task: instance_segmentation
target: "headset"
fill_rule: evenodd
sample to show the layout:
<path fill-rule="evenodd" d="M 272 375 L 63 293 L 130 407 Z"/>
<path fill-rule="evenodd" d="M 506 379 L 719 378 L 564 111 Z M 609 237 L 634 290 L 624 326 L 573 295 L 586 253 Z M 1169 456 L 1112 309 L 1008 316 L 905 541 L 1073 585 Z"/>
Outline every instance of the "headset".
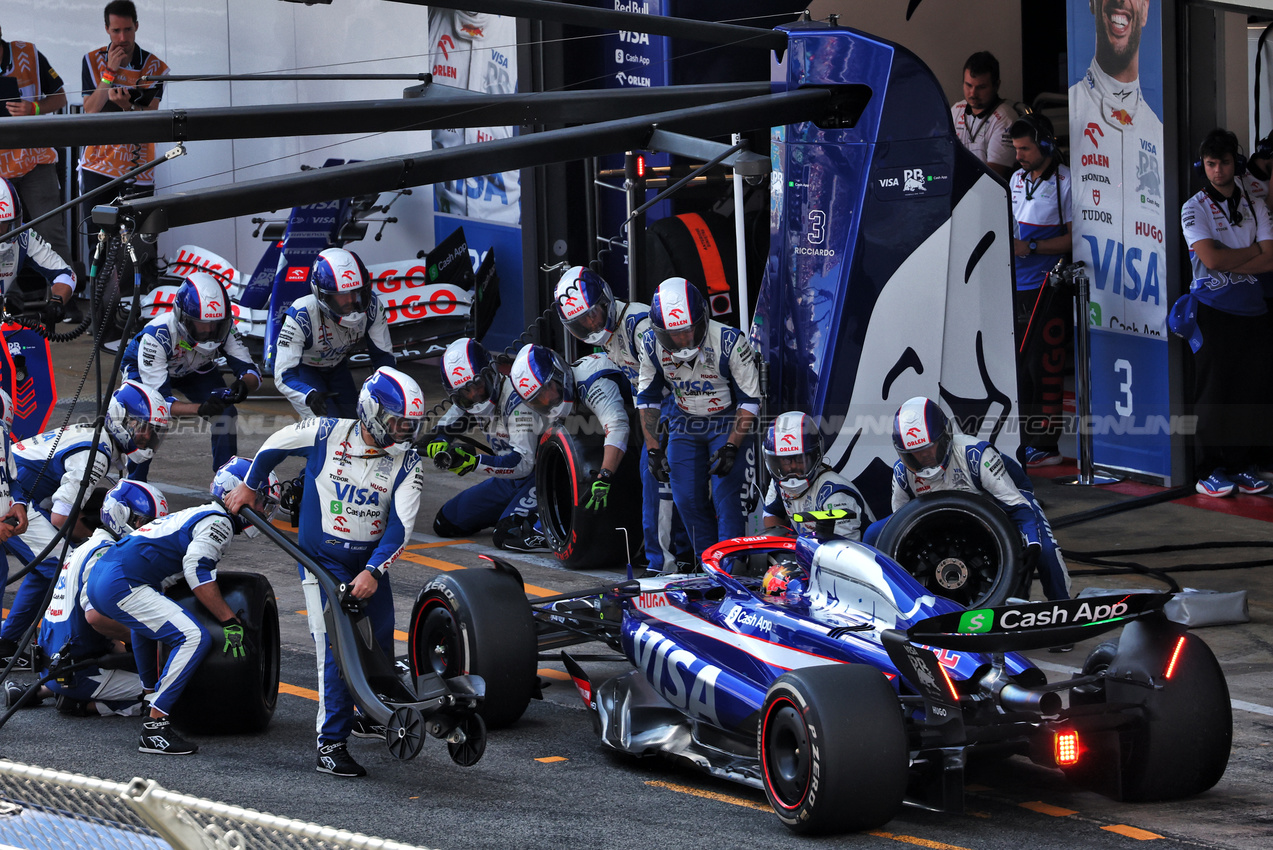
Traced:
<path fill-rule="evenodd" d="M 1197 159 L 1193 164 L 1194 171 L 1203 181 L 1207 180 L 1205 168 L 1203 164 L 1203 149 L 1215 143 L 1219 144 L 1231 151 L 1233 158 L 1235 179 L 1243 177 L 1247 170 L 1248 159 L 1242 152 L 1242 148 L 1237 136 L 1231 131 L 1218 128 L 1208 133 L 1200 145 Z M 1266 139 L 1257 145 L 1256 154 L 1264 152 L 1271 142 Z"/>
<path fill-rule="evenodd" d="M 1056 141 L 1052 123 L 1046 116 L 1040 113 L 1027 113 L 1016 120 L 1010 129 L 1010 135 L 1016 138 L 1021 137 L 1018 131 L 1023 124 L 1029 135 L 1039 148 L 1041 153 L 1046 157 L 1052 157 L 1056 152 Z"/>

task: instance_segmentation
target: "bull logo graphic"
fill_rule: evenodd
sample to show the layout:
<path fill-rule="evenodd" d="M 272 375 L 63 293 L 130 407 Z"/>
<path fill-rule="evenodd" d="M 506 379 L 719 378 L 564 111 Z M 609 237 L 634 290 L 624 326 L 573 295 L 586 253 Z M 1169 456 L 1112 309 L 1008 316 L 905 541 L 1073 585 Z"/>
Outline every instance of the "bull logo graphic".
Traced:
<path fill-rule="evenodd" d="M 1130 126 L 1133 122 L 1133 118 L 1126 110 L 1120 109 L 1111 109 L 1111 117 L 1119 122 L 1120 125 L 1125 126 Z"/>
<path fill-rule="evenodd" d="M 1142 192 L 1148 195 L 1157 196 L 1161 195 L 1161 182 L 1158 159 L 1147 151 L 1141 150 L 1139 153 L 1137 171 L 1138 184 L 1136 189 L 1138 193 Z"/>
<path fill-rule="evenodd" d="M 1099 148 L 1098 136 L 1103 137 L 1103 130 L 1096 122 L 1089 122 L 1084 132 L 1091 142 L 1094 148 Z"/>

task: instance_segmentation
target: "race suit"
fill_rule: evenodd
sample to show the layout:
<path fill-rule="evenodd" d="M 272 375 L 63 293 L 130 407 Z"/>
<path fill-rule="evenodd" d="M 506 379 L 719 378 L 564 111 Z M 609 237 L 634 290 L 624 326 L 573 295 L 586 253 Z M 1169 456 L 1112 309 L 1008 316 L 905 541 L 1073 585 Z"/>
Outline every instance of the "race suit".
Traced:
<path fill-rule="evenodd" d="M 76 277 L 66 260 L 57 254 L 35 230 L 27 230 L 15 238 L 0 244 L 0 297 L 7 295 L 11 286 L 25 264 L 30 266 L 48 281 L 50 285 L 65 284 L 74 291 L 76 287 Z"/>
<path fill-rule="evenodd" d="M 642 488 L 642 517 L 644 533 L 644 545 L 649 569 L 669 573 L 676 572 L 678 559 L 688 561 L 689 543 L 684 524 L 675 508 L 670 483 L 660 483 L 648 468 L 648 446 L 642 441 L 640 460 Z M 605 353 L 631 383 L 633 397 L 638 393 L 640 365 L 640 339 L 650 327 L 648 316 L 649 306 L 641 303 L 615 301 L 619 311 L 618 326 L 602 348 Z M 667 418 L 673 405 L 671 394 L 667 392 L 662 405 L 662 418 Z"/>
<path fill-rule="evenodd" d="M 434 529 L 444 536 L 469 536 L 510 516 L 527 517 L 537 513 L 534 468 L 536 447 L 545 421 L 528 407 L 514 390 L 511 379 L 500 375 L 495 400 L 495 412 L 490 416 L 476 416 L 453 404 L 443 415 L 436 426 L 436 432 L 442 436 L 467 433 L 470 425 L 476 425 L 484 434 L 493 454 L 477 454 L 477 464 L 472 471 L 487 477 L 447 501 L 439 510 Z"/>
<path fill-rule="evenodd" d="M 27 510 L 29 523 L 31 511 L 18 475 L 8 428 L 3 425 L 4 420 L 0 419 L 0 450 L 4 451 L 0 459 L 0 517 L 7 516 L 14 505 L 21 505 Z M 8 574 L 8 558 L 4 557 L 0 566 L 0 588 L 7 584 Z M 16 542 L 18 538 L 10 538 L 10 542 Z"/>
<path fill-rule="evenodd" d="M 630 385 L 623 374 L 605 354 L 598 353 L 585 356 L 576 361 L 572 366 L 577 401 L 594 414 L 605 432 L 604 445 L 626 451 L 631 429 L 626 407 L 630 400 Z"/>
<path fill-rule="evenodd" d="M 796 514 L 808 512 L 841 509 L 849 512 L 850 516 L 835 523 L 833 533 L 840 538 L 856 541 L 861 539 L 861 531 L 864 522 L 869 523 L 871 518 L 865 502 L 852 483 L 829 467 L 823 466 L 800 496 L 791 497 L 780 487 L 777 481 L 771 479 L 764 502 L 764 516 L 777 518 L 791 524 L 790 518 Z M 793 527 L 799 536 L 816 536 L 816 522 L 807 522 Z"/>
<path fill-rule="evenodd" d="M 116 541 L 107 529 L 101 527 L 71 553 L 60 573 L 51 599 L 42 619 L 38 641 L 48 658 L 58 657 L 60 662 L 85 661 L 107 655 L 114 648 L 114 642 L 93 629 L 86 619 L 87 581 L 96 562 Z M 84 666 L 58 679 L 47 680 L 47 687 L 56 694 L 77 700 L 94 701 L 100 715 L 139 716 L 143 707 L 141 678 L 135 671 L 126 669 L 104 669 L 94 666 Z M 48 675 L 48 668 L 40 671 L 41 680 Z"/>
<path fill-rule="evenodd" d="M 215 581 L 217 568 L 234 535 L 232 520 L 220 504 L 210 503 L 179 511 L 145 525 L 106 549 L 94 565 L 86 583 L 88 605 L 130 629 L 134 656 L 144 689 L 156 689 L 150 704 L 165 715 L 169 715 L 185 686 L 213 645 L 214 636 L 176 602 L 164 596 L 163 590 L 184 577 L 191 589 Z M 161 675 L 157 665 L 157 644 L 161 642 L 171 649 Z"/>
<path fill-rule="evenodd" d="M 363 601 L 376 641 L 388 661 L 392 665 L 394 612 L 388 568 L 401 555 L 415 522 L 423 484 L 420 458 L 414 450 L 395 456 L 367 445 L 358 420 L 311 418 L 277 431 L 267 439 L 255 457 L 244 483 L 255 489 L 265 484 L 271 471 L 289 455 L 306 458 L 298 535 L 299 548 L 320 566 L 330 571 L 339 582 L 351 583 L 362 570 L 370 571 L 378 583 L 375 594 Z M 316 650 L 323 659 L 319 665 L 319 705 L 316 727 L 319 746 L 347 740 L 353 723 L 354 700 L 340 673 L 323 622 L 323 599 L 316 579 L 298 564 Z"/>
<path fill-rule="evenodd" d="M 658 342 L 652 329 L 641 338 L 638 408 L 661 407 L 665 392 L 670 388 L 674 404 L 669 415 L 669 440 L 667 453 L 674 504 L 685 522 L 695 554 L 722 540 L 743 534 L 742 490 L 750 467 L 754 466 L 754 439 L 747 437 L 740 446 L 731 474 L 715 478 L 709 474 L 709 458 L 729 440 L 738 408 L 759 415 L 759 372 L 754 351 L 741 331 L 711 320 L 697 355 L 690 363 L 679 364 Z"/>
<path fill-rule="evenodd" d="M 516 21 L 514 17 L 437 9 L 430 12 L 429 42 L 434 84 L 490 94 L 512 94 L 516 89 Z M 513 170 L 434 184 L 435 205 L 438 212 L 468 216 L 479 220 L 516 225 L 520 220 L 520 197 L 519 170 Z M 453 129 L 435 129 L 432 133 L 433 149 L 440 149 L 512 137 L 510 125 Z"/>
<path fill-rule="evenodd" d="M 28 528 L 22 535 L 9 538 L 3 548 L 22 564 L 30 563 L 55 537 L 57 530 L 52 523 L 52 514 L 69 516 L 77 499 L 91 452 L 93 468 L 84 491 L 86 498 L 109 472 L 122 478 L 125 467 L 125 456 L 103 428 L 95 450 L 92 446 L 94 425 L 82 424 L 43 433 L 14 444 L 12 450 L 19 482 L 28 501 Z M 27 573 L 14 597 L 9 614 L 0 630 L 0 639 L 17 642 L 40 614 L 45 593 L 60 569 L 64 554 L 71 552 L 71 544 L 59 541 L 44 559 Z M 6 562 L 3 572 L 7 580 L 8 566 Z"/>
<path fill-rule="evenodd" d="M 122 378 L 138 381 L 155 390 L 172 402 L 174 390 L 182 392 L 190 402 L 201 403 L 226 386 L 216 362 L 222 355 L 235 377 L 241 379 L 250 374 L 260 378 L 260 373 L 238 332 L 233 330 L 217 352 L 206 354 L 184 345 L 176 331 L 177 314 L 173 311 L 151 320 L 128 344 L 123 357 Z M 210 418 L 213 469 L 219 469 L 237 454 L 237 409 L 228 405 L 220 415 Z M 134 480 L 145 481 L 149 465 L 147 461 L 130 474 Z"/>
<path fill-rule="evenodd" d="M 345 328 L 319 307 L 316 297 L 311 294 L 295 300 L 286 310 L 276 342 L 275 367 L 276 385 L 303 419 L 314 415 L 305 402 L 310 392 L 336 393 L 328 404 L 329 411 L 339 418 L 356 418 L 357 390 L 346 359 L 364 338 L 373 369 L 395 365 L 385 314 L 376 299 L 372 298 L 365 316 L 357 328 Z"/>
<path fill-rule="evenodd" d="M 957 434 L 953 438 L 949 462 L 941 475 L 926 479 L 917 478 L 900 460 L 893 465 L 892 508 L 894 512 L 919 494 L 948 491 L 980 493 L 990 496 L 1004 511 L 1017 527 L 1027 547 L 1040 546 L 1038 569 L 1039 577 L 1048 600 L 1069 599 L 1069 574 L 1049 524 L 1033 493 L 1028 477 L 1015 461 L 1004 457 L 988 443 L 969 436 Z"/>

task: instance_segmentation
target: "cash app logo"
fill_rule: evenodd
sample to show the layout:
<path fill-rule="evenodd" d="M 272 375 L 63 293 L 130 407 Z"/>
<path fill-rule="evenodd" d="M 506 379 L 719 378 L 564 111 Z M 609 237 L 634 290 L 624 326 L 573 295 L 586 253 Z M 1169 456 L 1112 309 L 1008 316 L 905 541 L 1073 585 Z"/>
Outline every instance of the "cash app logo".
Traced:
<path fill-rule="evenodd" d="M 961 616 L 958 629 L 958 633 L 980 633 L 990 631 L 993 625 L 994 615 L 992 609 L 980 609 L 966 612 Z"/>
<path fill-rule="evenodd" d="M 330 512 L 333 514 L 339 515 L 343 513 L 342 504 L 341 502 L 333 499 L 330 503 Z"/>

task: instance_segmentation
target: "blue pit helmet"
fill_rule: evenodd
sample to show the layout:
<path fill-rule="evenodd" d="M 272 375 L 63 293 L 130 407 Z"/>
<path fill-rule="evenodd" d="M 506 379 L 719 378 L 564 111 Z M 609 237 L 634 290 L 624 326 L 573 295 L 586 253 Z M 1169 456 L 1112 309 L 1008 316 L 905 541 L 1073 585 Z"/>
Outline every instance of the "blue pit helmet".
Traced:
<path fill-rule="evenodd" d="M 416 381 L 401 371 L 390 367 L 381 367 L 364 382 L 357 401 L 357 412 L 363 427 L 378 447 L 393 455 L 400 455 L 406 452 L 418 438 L 424 424 L 426 413 L 423 395 Z"/>
<path fill-rule="evenodd" d="M 799 411 L 788 411 L 779 415 L 768 430 L 763 443 L 763 453 L 766 466 L 770 474 L 788 498 L 795 498 L 806 492 L 819 472 L 824 452 L 823 441 L 819 428 L 813 418 Z"/>
<path fill-rule="evenodd" d="M 894 418 L 892 436 L 894 447 L 905 467 L 917 477 L 923 479 L 933 478 L 942 474 L 948 465 L 953 441 L 953 430 L 950 420 L 936 403 L 925 397 L 913 397 L 903 403 Z"/>
<path fill-rule="evenodd" d="M 369 273 L 358 256 L 342 248 L 328 248 L 321 252 L 312 267 L 310 278 L 310 288 L 321 310 L 344 329 L 361 330 L 365 323 L 372 293 Z"/>
<path fill-rule="evenodd" d="M 239 485 L 245 482 L 253 459 L 236 456 L 232 458 L 215 473 L 210 489 L 213 497 L 219 502 L 223 503 L 226 496 Z M 265 485 L 257 489 L 257 498 L 252 507 L 267 520 L 273 516 L 281 497 L 281 485 L 276 475 L 271 472 Z M 232 514 L 231 519 L 236 534 L 242 533 L 246 538 L 253 538 L 259 535 L 259 529 L 249 523 L 247 519 L 237 514 Z"/>
<path fill-rule="evenodd" d="M 708 318 L 705 300 L 696 287 L 684 278 L 674 277 L 665 280 L 660 284 L 652 300 L 649 315 L 653 332 L 658 342 L 677 362 L 684 363 L 692 361 L 696 356 L 706 336 Z"/>
<path fill-rule="evenodd" d="M 617 312 L 616 303 L 609 286 L 601 276 L 586 267 L 577 266 L 567 269 L 557 283 L 554 293 L 554 306 L 558 316 L 567 332 L 587 345 L 604 346 L 617 328 Z"/>
<path fill-rule="evenodd" d="M 168 400 L 156 391 L 136 381 L 129 380 L 113 393 L 106 412 L 105 427 L 111 437 L 124 451 L 131 463 L 140 463 L 150 460 L 165 438 L 171 426 L 172 419 Z"/>
<path fill-rule="evenodd" d="M 452 402 L 468 413 L 480 416 L 489 416 L 494 413 L 497 395 L 496 373 L 486 349 L 476 340 L 469 338 L 461 338 L 450 343 L 445 350 L 440 365 L 443 387 Z"/>
<path fill-rule="evenodd" d="M 157 487 L 147 483 L 125 479 L 114 486 L 105 496 L 99 514 L 102 526 L 117 540 L 146 524 L 168 515 L 169 509 L 165 496 Z"/>
<path fill-rule="evenodd" d="M 174 301 L 175 323 L 179 346 L 187 350 L 194 350 L 208 355 L 215 354 L 228 337 L 233 327 L 233 318 L 229 297 L 222 283 L 209 273 L 200 271 L 190 274 L 178 288 Z"/>
<path fill-rule="evenodd" d="M 560 354 L 544 346 L 529 343 L 520 350 L 514 362 L 510 375 L 515 390 L 533 411 L 554 421 L 569 414 L 576 399 L 576 387 L 573 370 Z"/>

